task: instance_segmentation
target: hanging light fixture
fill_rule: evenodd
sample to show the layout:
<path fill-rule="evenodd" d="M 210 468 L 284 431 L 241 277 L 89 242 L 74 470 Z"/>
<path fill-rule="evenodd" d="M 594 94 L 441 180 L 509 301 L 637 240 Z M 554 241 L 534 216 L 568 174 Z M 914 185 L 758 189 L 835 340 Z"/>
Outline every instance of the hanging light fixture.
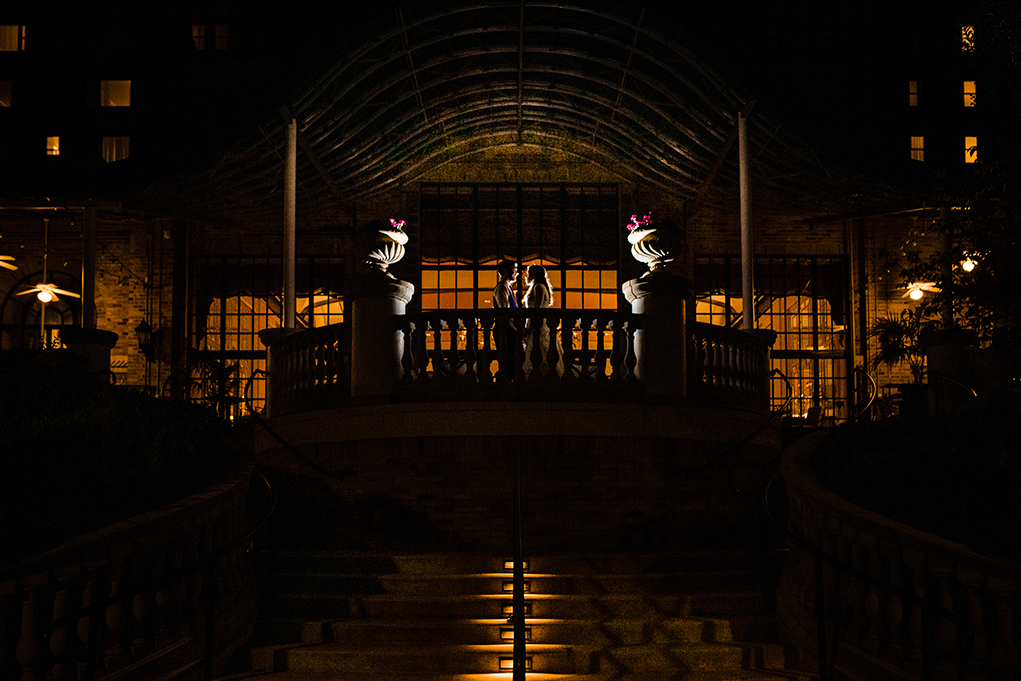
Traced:
<path fill-rule="evenodd" d="M 15 294 L 16 295 L 24 295 L 35 293 L 38 300 L 44 304 L 59 300 L 58 294 L 72 296 L 70 297 L 81 298 L 80 294 L 58 288 L 55 284 L 49 283 L 46 280 L 48 276 L 47 266 L 48 260 L 48 229 L 49 219 L 44 217 L 44 241 L 43 264 L 42 282 L 30 288 Z"/>
<path fill-rule="evenodd" d="M 939 292 L 940 290 L 934 282 L 911 282 L 905 288 L 905 292 L 901 297 L 908 297 L 912 300 L 921 300 L 924 296 L 926 292 Z"/>

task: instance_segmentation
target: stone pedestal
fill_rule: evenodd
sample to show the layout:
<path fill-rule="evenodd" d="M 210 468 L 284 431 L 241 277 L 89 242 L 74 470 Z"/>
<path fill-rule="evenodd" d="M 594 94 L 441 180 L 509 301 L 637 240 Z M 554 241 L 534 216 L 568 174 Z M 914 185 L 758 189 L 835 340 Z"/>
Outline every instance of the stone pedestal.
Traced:
<path fill-rule="evenodd" d="M 119 337 L 117 333 L 112 331 L 92 328 L 68 327 L 61 330 L 61 339 L 71 352 L 85 360 L 86 370 L 90 373 L 109 374 L 111 350 L 116 344 Z"/>
<path fill-rule="evenodd" d="M 643 277 L 625 282 L 622 287 L 623 293 L 631 305 L 633 313 L 645 315 L 643 325 L 635 334 L 634 344 L 637 363 L 635 369 L 636 376 L 650 393 L 683 396 L 687 391 L 686 372 L 687 362 L 686 357 L 687 347 L 685 313 L 685 301 L 692 285 L 687 280 L 663 271 L 648 272 Z"/>
<path fill-rule="evenodd" d="M 355 279 L 345 287 L 345 297 L 349 312 L 348 320 L 351 326 L 351 396 L 389 394 L 403 375 L 401 360 L 403 354 L 403 335 L 394 323 L 394 316 L 406 314 L 406 306 L 413 296 L 415 286 L 383 272 L 373 272 Z"/>

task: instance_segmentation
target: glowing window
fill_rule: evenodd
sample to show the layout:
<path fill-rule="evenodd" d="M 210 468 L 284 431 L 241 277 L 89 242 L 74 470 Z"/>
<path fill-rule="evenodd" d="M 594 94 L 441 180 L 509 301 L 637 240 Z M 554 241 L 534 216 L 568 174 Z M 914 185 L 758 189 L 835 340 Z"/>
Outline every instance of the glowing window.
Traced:
<path fill-rule="evenodd" d="M 102 137 L 102 153 L 104 161 L 109 162 L 113 162 L 123 160 L 129 158 L 129 137 L 125 136 L 117 136 L 113 137 Z"/>
<path fill-rule="evenodd" d="M 214 26 L 214 50 L 226 50 L 228 46 L 228 26 L 225 24 L 218 24 Z"/>
<path fill-rule="evenodd" d="M 924 161 L 924 137 L 920 136 L 911 136 L 911 160 Z"/>
<path fill-rule="evenodd" d="M 977 137 L 971 136 L 965 136 L 965 163 L 975 163 L 977 160 Z"/>
<path fill-rule="evenodd" d="M 59 147 L 59 137 L 56 136 L 46 137 L 46 154 L 52 156 L 56 156 L 60 154 Z"/>
<path fill-rule="evenodd" d="M 222 51 L 228 49 L 228 44 L 229 28 L 227 24 L 217 24 L 208 26 L 204 24 L 193 24 L 191 32 L 192 37 L 196 50 L 202 51 L 207 50 L 217 50 Z"/>
<path fill-rule="evenodd" d="M 964 81 L 964 107 L 975 107 L 975 102 L 976 92 L 975 81 Z"/>
<path fill-rule="evenodd" d="M 131 80 L 104 80 L 100 82 L 100 104 L 104 107 L 111 107 L 130 106 L 131 92 Z"/>
<path fill-rule="evenodd" d="M 24 51 L 25 47 L 25 26 L 15 25 L 0 25 L 0 51 Z"/>
<path fill-rule="evenodd" d="M 10 107 L 12 99 L 12 81 L 0 81 L 0 107 Z"/>
<path fill-rule="evenodd" d="M 975 47 L 974 42 L 974 26 L 962 26 L 962 51 L 967 52 L 973 52 Z"/>
<path fill-rule="evenodd" d="M 918 106 L 918 81 L 909 81 L 909 106 Z"/>

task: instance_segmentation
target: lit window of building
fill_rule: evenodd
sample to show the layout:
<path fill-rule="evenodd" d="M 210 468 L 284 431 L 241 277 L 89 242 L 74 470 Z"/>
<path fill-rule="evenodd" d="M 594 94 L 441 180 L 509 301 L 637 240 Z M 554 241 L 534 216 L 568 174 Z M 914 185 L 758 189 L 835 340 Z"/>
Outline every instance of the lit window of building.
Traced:
<path fill-rule="evenodd" d="M 25 47 L 25 26 L 17 25 L 0 25 L 0 51 L 24 51 Z"/>
<path fill-rule="evenodd" d="M 975 163 L 977 160 L 977 137 L 973 136 L 965 136 L 965 163 Z"/>
<path fill-rule="evenodd" d="M 964 81 L 964 107 L 974 107 L 976 94 L 975 81 Z"/>
<path fill-rule="evenodd" d="M 12 100 L 12 81 L 0 81 L 0 107 L 10 107 Z"/>
<path fill-rule="evenodd" d="M 56 156 L 60 154 L 59 137 L 57 136 L 51 136 L 46 138 L 46 154 L 52 156 Z"/>
<path fill-rule="evenodd" d="M 109 107 L 130 106 L 131 94 L 131 80 L 103 80 L 101 83 L 100 104 L 104 107 Z"/>
<path fill-rule="evenodd" d="M 924 137 L 920 136 L 911 136 L 911 160 L 924 161 Z"/>
<path fill-rule="evenodd" d="M 214 50 L 222 51 L 228 49 L 228 41 L 229 29 L 227 24 L 217 24 L 208 26 L 204 24 L 192 24 L 192 39 L 197 51 Z"/>
<path fill-rule="evenodd" d="M 974 42 L 974 26 L 962 26 L 962 51 L 967 52 L 973 52 L 975 47 Z"/>
<path fill-rule="evenodd" d="M 129 158 L 129 137 L 125 136 L 118 136 L 106 137 L 102 137 L 102 153 L 104 161 L 109 162 L 113 162 L 123 160 Z"/>
<path fill-rule="evenodd" d="M 918 81 L 909 81 L 909 106 L 918 106 Z"/>
<path fill-rule="evenodd" d="M 228 26 L 225 24 L 217 24 L 214 28 L 214 50 L 226 50 L 228 46 Z"/>

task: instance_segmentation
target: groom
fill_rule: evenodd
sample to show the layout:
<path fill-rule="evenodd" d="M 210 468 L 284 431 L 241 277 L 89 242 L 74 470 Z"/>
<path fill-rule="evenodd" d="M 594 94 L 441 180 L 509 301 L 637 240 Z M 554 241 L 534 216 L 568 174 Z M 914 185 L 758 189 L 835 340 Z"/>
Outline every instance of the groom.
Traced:
<path fill-rule="evenodd" d="M 493 337 L 496 349 L 499 372 L 506 378 L 513 376 L 513 358 L 514 348 L 517 341 L 517 334 L 513 319 L 496 318 Z M 514 293 L 513 286 L 517 279 L 519 271 L 516 263 L 510 260 L 502 260 L 497 267 L 497 272 L 500 279 L 493 292 L 493 308 L 518 308 L 519 304 Z"/>

